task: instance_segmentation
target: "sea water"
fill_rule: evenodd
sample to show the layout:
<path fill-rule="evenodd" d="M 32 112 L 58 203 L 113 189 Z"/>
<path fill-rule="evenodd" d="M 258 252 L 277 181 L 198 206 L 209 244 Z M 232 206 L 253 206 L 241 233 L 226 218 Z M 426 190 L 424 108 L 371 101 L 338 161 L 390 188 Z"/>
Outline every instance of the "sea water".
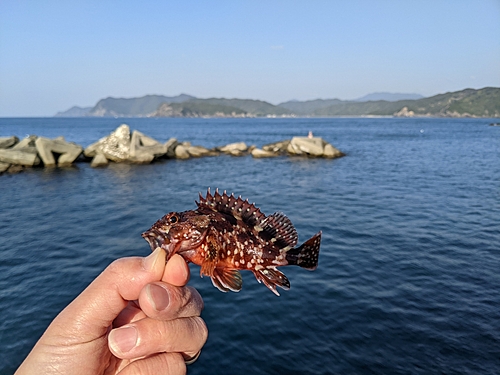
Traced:
<path fill-rule="evenodd" d="M 240 293 L 220 293 L 207 278 L 199 278 L 199 267 L 193 265 L 190 283 L 200 291 L 205 303 L 204 317 L 210 334 L 199 360 L 188 369 L 190 374 L 487 374 L 500 373 L 500 128 L 489 126 L 489 119 L 395 119 L 391 118 L 285 119 L 159 119 L 45 118 L 41 119 L 0 119 L 0 136 L 35 134 L 48 137 L 62 136 L 86 147 L 124 123 L 163 142 L 172 137 L 208 148 L 241 141 L 258 146 L 313 132 L 347 154 L 335 160 L 281 157 L 270 159 L 222 156 L 185 160 L 166 160 L 147 165 L 110 164 L 107 168 L 93 169 L 86 163 L 78 163 L 71 169 L 32 169 L 17 175 L 0 175 L 0 374 L 12 374 L 55 315 L 84 289 L 110 262 L 120 257 L 149 254 L 149 246 L 139 235 L 168 211 L 194 209 L 195 199 L 209 187 L 229 191 L 253 202 L 267 214 L 282 210 L 296 226 L 300 243 L 322 229 L 323 235 L 318 270 L 311 272 L 295 267 L 281 268 L 291 281 L 291 289 L 277 297 L 247 272 L 243 272 L 244 286 Z"/>

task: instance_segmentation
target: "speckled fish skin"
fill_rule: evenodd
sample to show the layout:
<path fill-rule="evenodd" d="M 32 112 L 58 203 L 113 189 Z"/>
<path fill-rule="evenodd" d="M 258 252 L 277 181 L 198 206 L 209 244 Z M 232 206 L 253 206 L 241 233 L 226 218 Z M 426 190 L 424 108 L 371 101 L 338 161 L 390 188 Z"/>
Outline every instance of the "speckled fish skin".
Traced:
<path fill-rule="evenodd" d="M 224 292 L 241 290 L 242 280 L 239 270 L 248 270 L 254 273 L 257 280 L 263 283 L 274 293 L 279 296 L 276 287 L 290 289 L 289 279 L 276 267 L 291 265 L 296 265 L 312 271 L 317 268 L 321 237 L 321 230 L 299 247 L 295 247 L 298 241 L 298 235 L 292 223 L 284 214 L 279 212 L 266 216 L 254 204 L 233 195 L 221 194 L 216 190 L 213 196 L 208 188 L 206 197 L 200 195 L 197 209 L 181 212 L 172 212 L 164 216 L 142 235 L 154 251 L 159 246 L 167 252 L 167 261 L 173 254 L 178 253 L 186 260 L 201 266 L 200 275 L 210 276 L 215 287 Z"/>

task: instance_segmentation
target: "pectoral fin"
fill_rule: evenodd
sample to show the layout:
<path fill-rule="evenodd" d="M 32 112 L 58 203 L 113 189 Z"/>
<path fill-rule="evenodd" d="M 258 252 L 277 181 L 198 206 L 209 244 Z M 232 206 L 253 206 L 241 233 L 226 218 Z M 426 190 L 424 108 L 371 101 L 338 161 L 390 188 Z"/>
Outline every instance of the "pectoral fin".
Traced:
<path fill-rule="evenodd" d="M 200 272 L 200 276 L 206 275 L 212 277 L 214 276 L 214 272 L 216 265 L 218 261 L 218 253 L 216 243 L 215 245 L 212 237 L 207 237 L 207 245 L 206 249 L 205 258 L 201 265 Z"/>
<path fill-rule="evenodd" d="M 242 279 L 241 275 L 239 271 L 235 269 L 219 268 L 215 268 L 213 271 L 212 282 L 215 287 L 224 292 L 230 291 L 237 292 L 241 291 L 242 285 Z"/>
<path fill-rule="evenodd" d="M 205 259 L 201 265 L 200 272 L 200 276 L 203 277 L 203 275 L 206 275 L 213 278 L 214 277 L 214 273 L 216 262 L 214 259 Z"/>

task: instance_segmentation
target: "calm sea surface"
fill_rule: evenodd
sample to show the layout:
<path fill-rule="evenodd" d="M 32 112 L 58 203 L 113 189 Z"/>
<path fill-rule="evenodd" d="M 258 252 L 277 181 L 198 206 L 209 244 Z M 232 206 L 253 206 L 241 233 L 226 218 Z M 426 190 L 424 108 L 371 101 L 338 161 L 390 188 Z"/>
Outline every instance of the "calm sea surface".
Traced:
<path fill-rule="evenodd" d="M 12 374 L 52 319 L 115 258 L 149 254 L 149 246 L 139 235 L 168 211 L 193 209 L 199 192 L 218 187 L 253 201 L 266 214 L 283 210 L 297 227 L 301 242 L 320 230 L 324 231 L 318 270 L 311 272 L 295 267 L 283 268 L 293 287 L 277 297 L 256 281 L 252 274 L 244 271 L 244 287 L 240 293 L 220 293 L 207 278 L 198 278 L 199 267 L 194 266 L 190 283 L 199 290 L 205 301 L 204 315 L 210 336 L 199 360 L 189 368 L 189 374 L 500 374 L 500 127 L 487 126 L 492 121 L 481 119 L 70 119 L 49 118 L 43 119 L 0 119 L 0 136 L 35 134 L 50 137 L 62 136 L 85 147 L 124 123 L 163 142 L 172 137 L 209 147 L 240 141 L 259 146 L 313 131 L 348 155 L 336 160 L 293 158 L 259 159 L 223 156 L 183 161 L 170 160 L 142 166 L 112 164 L 106 169 L 92 169 L 84 162 L 70 169 L 36 170 L 0 177 L 0 374 Z"/>

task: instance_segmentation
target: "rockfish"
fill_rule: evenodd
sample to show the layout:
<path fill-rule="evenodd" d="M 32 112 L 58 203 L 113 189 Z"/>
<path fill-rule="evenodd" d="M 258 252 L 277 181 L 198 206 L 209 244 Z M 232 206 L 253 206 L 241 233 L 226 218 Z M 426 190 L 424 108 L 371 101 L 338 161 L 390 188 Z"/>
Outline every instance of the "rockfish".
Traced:
<path fill-rule="evenodd" d="M 295 247 L 298 241 L 298 234 L 290 220 L 281 211 L 267 216 L 247 200 L 224 193 L 220 195 L 217 189 L 212 196 L 209 188 L 205 199 L 200 193 L 197 209 L 181 212 L 171 212 L 164 216 L 142 235 L 153 251 L 159 246 L 167 252 L 167 261 L 173 254 L 178 253 L 187 261 L 201 266 L 200 276 L 206 275 L 210 277 L 214 286 L 223 292 L 232 291 L 240 291 L 242 287 L 242 278 L 239 270 L 251 270 L 258 281 L 263 283 L 274 293 L 279 296 L 276 287 L 280 287 L 286 290 L 290 288 L 289 279 L 276 267 L 291 265 L 296 265 L 312 271 L 317 268 L 321 237 L 321 230 L 299 247 Z"/>

